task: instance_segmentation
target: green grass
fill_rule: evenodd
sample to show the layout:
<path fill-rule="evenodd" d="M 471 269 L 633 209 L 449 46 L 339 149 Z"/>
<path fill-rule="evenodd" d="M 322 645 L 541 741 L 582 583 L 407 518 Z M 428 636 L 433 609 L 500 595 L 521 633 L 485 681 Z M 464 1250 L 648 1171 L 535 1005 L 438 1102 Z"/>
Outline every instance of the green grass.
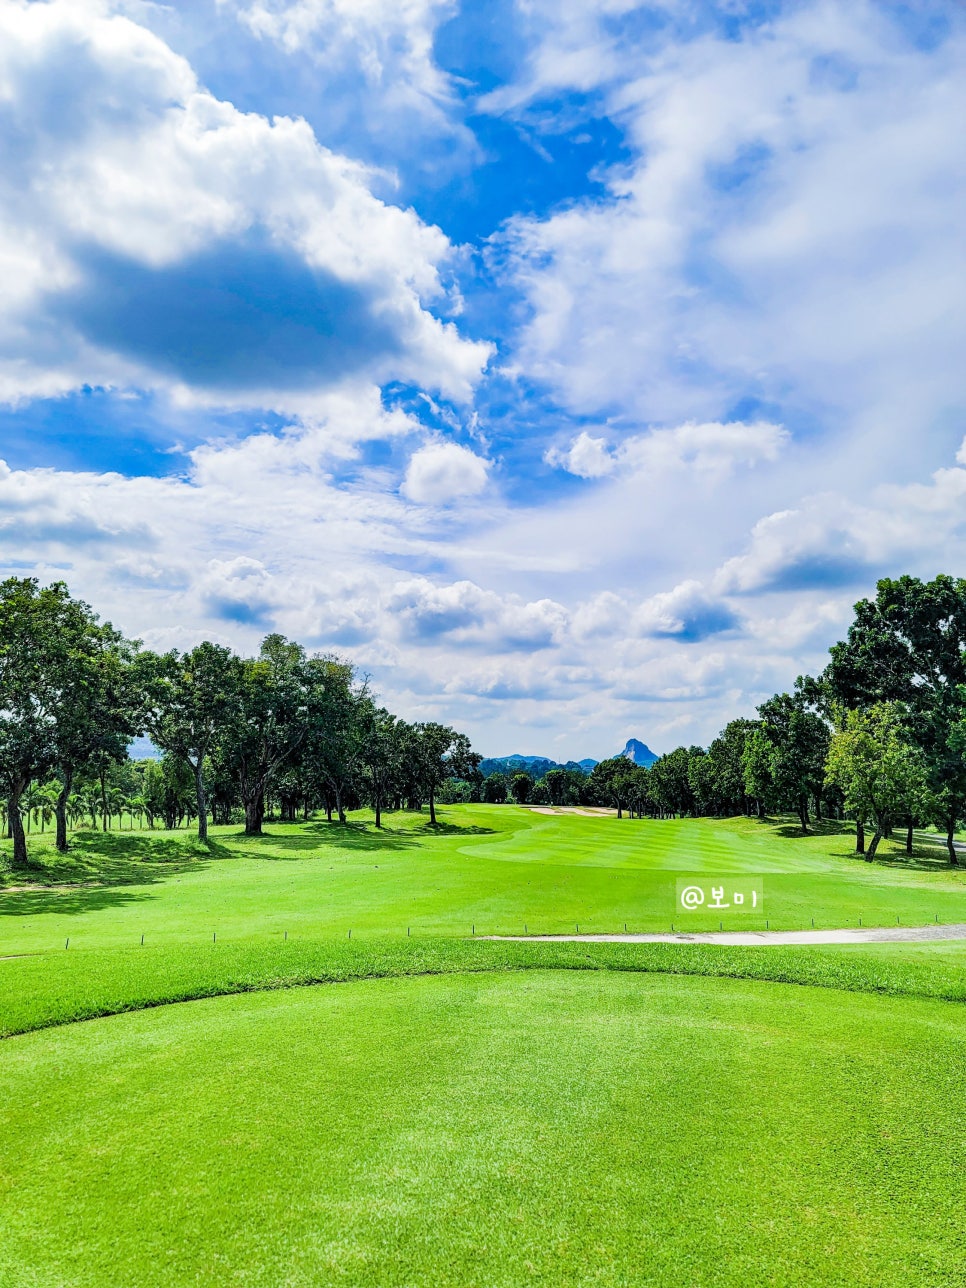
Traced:
<path fill-rule="evenodd" d="M 514 808 L 449 808 L 435 834 L 421 815 L 392 815 L 382 835 L 361 812 L 346 829 L 317 822 L 271 829 L 261 841 L 218 828 L 207 850 L 183 834 L 83 834 L 66 858 L 41 844 L 30 880 L 7 874 L 0 904 L 0 1288 L 179 1288 L 183 1285 L 460 1285 L 714 1285 L 966 1285 L 960 1199 L 966 1147 L 961 1071 L 966 1065 L 966 942 L 822 947 L 486 942 L 469 934 L 615 930 L 717 929 L 717 919 L 673 913 L 678 876 L 762 876 L 765 914 L 730 918 L 725 928 L 834 926 L 966 921 L 966 876 L 946 868 L 942 848 L 925 843 L 910 862 L 893 846 L 872 866 L 851 855 L 852 836 L 835 824 L 805 839 L 786 821 L 638 821 L 529 814 Z"/>
<path fill-rule="evenodd" d="M 812 947 L 728 947 L 698 944 L 509 943 L 447 939 L 393 940 L 375 937 L 367 941 L 273 941 L 265 939 L 234 943 L 101 949 L 0 960 L 0 1037 L 125 1012 L 213 996 L 369 979 L 472 972 L 518 972 L 545 969 L 673 974 L 740 978 L 872 993 L 966 1001 L 966 942 Z"/>
<path fill-rule="evenodd" d="M 236 829 L 214 829 L 210 852 L 183 834 L 83 834 L 65 860 L 46 845 L 35 850 L 39 866 L 28 881 L 10 874 L 0 896 L 0 954 L 55 950 L 71 939 L 71 949 L 150 943 L 200 942 L 268 934 L 316 939 L 344 935 L 447 935 L 532 932 L 641 930 L 718 929 L 717 915 L 675 913 L 675 882 L 680 875 L 761 876 L 766 886 L 763 916 L 723 914 L 725 928 L 787 927 L 877 925 L 966 920 L 966 872 L 947 867 L 941 847 L 924 844 L 911 861 L 887 843 L 880 862 L 869 864 L 851 854 L 852 838 L 840 824 L 803 838 L 790 823 L 741 819 L 643 821 L 532 814 L 514 807 L 469 806 L 443 810 L 444 826 L 435 834 L 420 814 L 389 815 L 382 835 L 361 812 L 345 828 L 323 822 L 271 827 L 262 839 L 243 838 Z"/>
<path fill-rule="evenodd" d="M 497 1287 L 518 1284 L 711 1286 L 784 1285 L 944 1288 L 963 1283 L 962 1178 L 966 1164 L 962 1086 L 966 1039 L 961 1008 L 944 1003 L 739 981 L 608 972 L 538 972 L 396 979 L 214 999 L 29 1034 L 0 1046 L 0 1148 L 0 1282 L 7 1288 L 179 1288 L 191 1284 Z"/>

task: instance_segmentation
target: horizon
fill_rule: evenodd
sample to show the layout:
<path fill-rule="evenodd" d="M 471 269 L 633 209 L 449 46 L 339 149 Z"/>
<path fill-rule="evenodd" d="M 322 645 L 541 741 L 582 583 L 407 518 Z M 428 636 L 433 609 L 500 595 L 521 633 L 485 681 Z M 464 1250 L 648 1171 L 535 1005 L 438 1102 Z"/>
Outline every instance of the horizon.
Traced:
<path fill-rule="evenodd" d="M 0 183 L 0 255 L 7 285 L 0 316 L 0 571 L 64 581 L 103 616 L 159 652 L 208 639 L 250 652 L 269 630 L 352 659 L 384 702 L 410 720 L 442 720 L 466 730 L 476 746 L 544 745 L 548 759 L 610 744 L 613 727 L 646 728 L 657 745 L 708 744 L 724 725 L 818 668 L 880 576 L 954 574 L 966 557 L 966 402 L 960 368 L 966 337 L 961 226 L 966 166 L 957 123 L 966 115 L 966 9 L 932 0 L 912 8 L 872 0 L 564 6 L 509 0 L 495 10 L 444 0 L 358 6 L 291 0 L 142 4 L 134 0 L 0 0 L 0 59 L 8 105 L 0 119 L 9 165 Z"/>

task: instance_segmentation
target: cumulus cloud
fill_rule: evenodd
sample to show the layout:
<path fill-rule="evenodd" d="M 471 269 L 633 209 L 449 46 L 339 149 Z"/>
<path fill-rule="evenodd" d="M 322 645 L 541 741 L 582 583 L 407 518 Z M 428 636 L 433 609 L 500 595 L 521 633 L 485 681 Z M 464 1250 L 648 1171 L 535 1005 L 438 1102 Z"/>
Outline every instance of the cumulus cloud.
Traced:
<path fill-rule="evenodd" d="M 582 431 L 573 441 L 567 449 L 552 447 L 546 452 L 544 458 L 548 464 L 559 466 L 568 472 L 582 478 L 598 478 L 612 473 L 617 466 L 613 453 L 609 450 L 606 439 Z"/>
<path fill-rule="evenodd" d="M 697 580 L 687 580 L 670 591 L 656 594 L 643 603 L 634 616 L 634 625 L 645 634 L 658 638 L 670 638 L 691 644 L 736 628 L 740 622 L 733 609 L 725 602 L 708 594 Z"/>
<path fill-rule="evenodd" d="M 9 400 L 92 384 L 164 388 L 183 398 L 240 406 L 266 406 L 310 413 L 317 395 L 349 378 L 379 383 L 400 378 L 466 399 L 487 360 L 489 346 L 465 340 L 428 306 L 453 307 L 443 278 L 452 249 L 441 231 L 373 197 L 365 169 L 319 145 L 306 121 L 241 112 L 200 87 L 189 64 L 156 36 L 99 0 L 57 0 L 39 5 L 0 0 L 0 124 L 7 152 L 0 188 L 0 263 L 6 282 L 0 320 L 0 397 Z"/>
<path fill-rule="evenodd" d="M 684 467 L 707 473 L 726 473 L 737 466 L 751 467 L 761 462 L 774 462 L 790 439 L 784 427 L 765 422 L 689 423 L 672 428 L 654 430 L 647 434 L 626 436 L 614 449 L 608 446 L 606 439 L 581 432 L 567 449 L 550 448 L 544 460 L 582 478 L 597 478 L 617 472 L 638 474 L 661 473 Z"/>
<path fill-rule="evenodd" d="M 509 649 L 540 650 L 558 641 L 569 617 L 563 606 L 548 599 L 525 603 L 518 596 L 501 596 L 466 580 L 441 586 L 421 578 L 407 581 L 394 588 L 387 601 L 388 610 L 402 626 L 404 633 L 412 638 L 429 639 L 445 636 L 456 642 L 483 645 L 498 652 Z"/>
<path fill-rule="evenodd" d="M 530 303 L 515 358 L 516 368 L 545 381 L 568 408 L 583 415 L 616 415 L 651 421 L 717 417 L 744 397 L 780 401 L 803 417 L 834 412 L 845 430 L 897 434 L 903 417 L 925 422 L 961 402 L 956 355 L 966 347 L 966 321 L 956 291 L 966 266 L 957 211 L 966 199 L 966 167 L 956 124 L 966 112 L 966 82 L 959 73 L 966 49 L 966 29 L 953 13 L 945 40 L 924 47 L 880 4 L 834 3 L 787 6 L 767 23 L 744 22 L 740 39 L 705 30 L 683 38 L 677 23 L 628 38 L 598 63 L 596 87 L 625 131 L 633 159 L 610 173 L 610 200 L 577 202 L 545 218 L 520 217 L 510 223 L 504 242 L 508 275 Z M 535 55 L 530 64 L 558 68 L 555 82 L 537 75 L 519 86 L 528 102 L 570 85 L 586 90 L 585 71 Z M 552 51 L 560 28 L 550 22 L 547 38 Z"/>
<path fill-rule="evenodd" d="M 455 443 L 435 442 L 419 449 L 410 459 L 401 490 L 407 498 L 420 504 L 445 505 L 457 500 L 478 495 L 487 485 L 491 463 L 468 449 Z"/>

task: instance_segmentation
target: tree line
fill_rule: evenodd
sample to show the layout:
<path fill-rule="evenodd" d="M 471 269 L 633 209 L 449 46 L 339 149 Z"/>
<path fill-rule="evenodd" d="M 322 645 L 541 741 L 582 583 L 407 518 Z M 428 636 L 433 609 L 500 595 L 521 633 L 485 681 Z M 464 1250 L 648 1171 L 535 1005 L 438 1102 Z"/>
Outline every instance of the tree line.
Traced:
<path fill-rule="evenodd" d="M 445 779 L 475 774 L 480 759 L 464 734 L 437 722 L 408 723 L 377 704 L 350 662 L 335 656 L 309 656 L 303 646 L 278 634 L 267 635 L 256 657 L 241 657 L 229 648 L 206 641 L 187 651 L 158 654 L 125 637 L 59 582 L 43 588 L 33 578 L 10 578 L 0 583 L 0 788 L 15 867 L 28 866 L 27 833 L 32 821 L 53 822 L 57 849 L 67 850 L 69 825 L 86 816 L 106 829 L 111 818 L 137 814 L 167 823 L 194 817 L 200 840 L 207 840 L 209 819 L 228 822 L 237 811 L 248 835 L 260 835 L 267 805 L 274 802 L 284 820 L 322 808 L 345 823 L 347 809 L 364 802 L 373 806 L 377 828 L 384 808 L 428 804 L 431 824 L 436 826 L 436 802 Z M 160 763 L 129 764 L 128 750 L 134 738 L 147 735 L 164 754 Z"/>
<path fill-rule="evenodd" d="M 69 825 L 88 818 L 106 828 L 114 817 L 162 819 L 166 826 L 196 819 L 199 837 L 206 840 L 208 823 L 243 818 L 246 834 L 260 834 L 267 808 L 288 821 L 320 809 L 344 823 L 347 810 L 368 803 L 381 827 L 383 809 L 427 805 L 434 826 L 437 802 L 517 800 L 520 804 L 607 805 L 640 817 L 793 813 L 807 832 L 812 816 L 854 820 L 857 851 L 872 859 L 883 837 L 902 825 L 911 852 L 914 827 L 930 823 L 945 832 L 950 863 L 958 862 L 954 833 L 966 815 L 966 580 L 940 576 L 929 582 L 907 576 L 878 582 L 876 597 L 859 601 L 846 639 L 832 646 L 827 667 L 759 705 L 756 719 L 732 719 L 708 748 L 679 746 L 646 769 L 620 756 L 600 762 L 588 776 L 578 768 L 554 768 L 536 780 L 528 773 L 482 775 L 468 737 L 441 723 L 408 723 L 378 705 L 350 662 L 335 656 L 309 656 L 302 646 L 275 633 L 266 637 L 257 656 L 247 658 L 207 641 L 186 652 L 152 653 L 102 621 L 61 582 L 41 589 L 34 578 L 0 582 L 0 789 L 17 867 L 27 864 L 26 831 L 53 823 L 58 849 L 67 849 Z M 145 733 L 164 754 L 161 763 L 128 761 L 130 741 Z"/>
<path fill-rule="evenodd" d="M 757 719 L 738 718 L 729 722 L 708 748 L 684 745 L 659 758 L 648 770 L 619 756 L 599 763 L 589 775 L 556 770 L 537 780 L 526 774 L 490 776 L 482 786 L 482 799 L 554 804 L 606 805 L 644 817 L 793 813 L 806 833 L 812 816 L 854 820 L 857 852 L 872 860 L 883 837 L 902 825 L 910 853 L 916 825 L 932 824 L 945 833 L 950 864 L 958 863 L 954 832 L 966 817 L 966 580 L 941 575 L 931 581 L 906 576 L 879 581 L 875 597 L 858 602 L 846 639 L 831 646 L 828 664 L 818 676 L 799 676 L 792 691 L 776 694 L 757 707 Z"/>

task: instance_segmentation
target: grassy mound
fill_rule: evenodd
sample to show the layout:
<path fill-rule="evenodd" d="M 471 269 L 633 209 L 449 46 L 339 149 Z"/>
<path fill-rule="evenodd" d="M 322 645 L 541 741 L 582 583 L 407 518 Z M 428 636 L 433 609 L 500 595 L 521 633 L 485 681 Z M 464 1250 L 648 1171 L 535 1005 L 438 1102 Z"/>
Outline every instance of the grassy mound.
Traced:
<path fill-rule="evenodd" d="M 263 940 L 80 951 L 0 960 L 0 1037 L 110 1015 L 214 996 L 368 979 L 468 972 L 517 972 L 549 969 L 674 974 L 791 983 L 860 992 L 966 1001 L 966 943 L 898 944 L 855 947 L 724 947 L 700 944 L 510 943 L 446 939 L 375 939 L 365 940 L 282 941 Z"/>
<path fill-rule="evenodd" d="M 222 998 L 33 1033 L 0 1044 L 0 1097 L 16 1110 L 0 1118 L 0 1283 L 18 1288 L 100 1288 L 119 1284 L 174 1288 L 195 1282 L 264 1285 L 515 1285 L 523 1283 L 622 1285 L 801 1285 L 936 1286 L 960 1283 L 966 1249 L 959 1202 L 966 1151 L 960 1076 L 966 1060 L 964 1012 L 946 1003 L 749 982 L 608 971 L 533 971 L 386 980 Z"/>

